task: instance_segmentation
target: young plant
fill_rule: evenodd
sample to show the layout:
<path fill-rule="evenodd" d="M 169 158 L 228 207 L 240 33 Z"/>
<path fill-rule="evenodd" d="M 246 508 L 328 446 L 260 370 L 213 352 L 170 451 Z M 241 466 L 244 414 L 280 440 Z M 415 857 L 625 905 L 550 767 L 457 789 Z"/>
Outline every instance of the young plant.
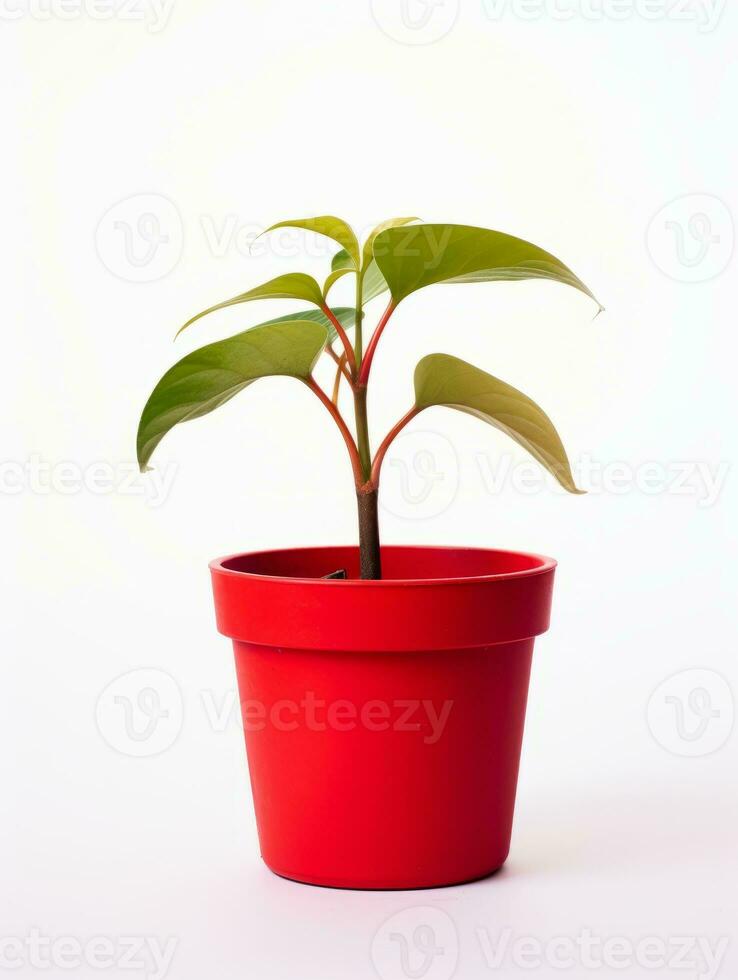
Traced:
<path fill-rule="evenodd" d="M 446 406 L 475 416 L 505 432 L 540 462 L 566 490 L 578 494 L 564 447 L 549 417 L 528 396 L 482 370 L 451 355 L 436 353 L 420 359 L 414 375 L 415 401 L 371 454 L 367 415 L 367 391 L 376 350 L 385 329 L 399 304 L 416 290 L 437 283 L 461 283 L 548 278 L 595 297 L 563 262 L 535 245 L 500 232 L 468 226 L 444 224 L 412 224 L 416 218 L 393 218 L 375 227 L 362 246 L 346 222 L 328 215 L 315 218 L 280 222 L 267 231 L 291 226 L 324 235 L 340 245 L 322 288 L 314 278 L 302 273 L 288 273 L 207 309 L 188 320 L 179 332 L 213 311 L 261 299 L 290 299 L 312 304 L 310 309 L 273 319 L 193 352 L 178 362 L 159 380 L 143 410 L 137 436 L 138 461 L 143 472 L 159 442 L 175 425 L 208 414 L 261 377 L 287 375 L 302 381 L 323 404 L 341 433 L 349 455 L 357 497 L 361 578 L 374 579 L 382 577 L 377 503 L 382 463 L 390 444 L 409 421 L 429 406 Z M 350 274 L 355 280 L 355 307 L 329 307 L 328 293 L 337 280 Z M 364 304 L 387 291 L 390 300 L 364 347 Z M 324 353 L 335 362 L 335 380 L 331 397 L 315 381 L 312 373 L 319 356 Z M 338 406 L 340 385 L 345 380 L 353 394 L 354 429 L 353 433 Z"/>

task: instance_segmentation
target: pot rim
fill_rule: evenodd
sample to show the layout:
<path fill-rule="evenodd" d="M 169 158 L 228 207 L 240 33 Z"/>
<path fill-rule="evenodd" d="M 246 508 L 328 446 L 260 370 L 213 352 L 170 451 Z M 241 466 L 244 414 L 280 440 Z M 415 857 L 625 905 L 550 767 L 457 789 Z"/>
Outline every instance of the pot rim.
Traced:
<path fill-rule="evenodd" d="M 382 552 L 388 552 L 396 548 L 401 550 L 448 552 L 483 552 L 506 556 L 524 557 L 536 563 L 531 567 L 503 572 L 464 576 L 427 578 L 338 579 L 276 575 L 244 571 L 227 567 L 227 563 L 244 557 L 255 558 L 278 554 L 298 554 L 302 552 L 331 551 L 342 548 L 358 551 L 358 545 L 322 545 L 264 549 L 253 552 L 239 552 L 220 557 L 209 562 L 210 571 L 223 575 L 263 582 L 293 584 L 305 584 L 343 588 L 361 588 L 378 589 L 394 587 L 424 587 L 460 585 L 510 580 L 536 576 L 553 571 L 557 566 L 557 560 L 540 554 L 509 549 L 486 548 L 464 545 L 398 545 L 381 545 Z"/>

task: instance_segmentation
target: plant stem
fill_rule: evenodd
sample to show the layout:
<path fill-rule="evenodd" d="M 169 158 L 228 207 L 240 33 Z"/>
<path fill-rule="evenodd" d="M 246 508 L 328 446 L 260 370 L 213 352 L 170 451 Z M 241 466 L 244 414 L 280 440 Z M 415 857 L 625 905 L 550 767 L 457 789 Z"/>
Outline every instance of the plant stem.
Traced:
<path fill-rule="evenodd" d="M 345 354 L 342 354 L 338 361 L 331 400 L 334 405 L 338 407 L 339 393 L 341 380 L 344 375 L 345 369 Z M 348 383 L 351 383 L 350 378 Z"/>
<path fill-rule="evenodd" d="M 355 442 L 339 410 L 311 376 L 305 379 L 305 384 L 313 391 L 327 409 L 336 423 L 343 438 L 349 453 L 357 492 L 365 481 L 364 473 Z"/>
<path fill-rule="evenodd" d="M 363 476 L 363 482 L 369 481 L 371 469 L 371 456 L 368 427 L 367 406 L 367 389 L 363 386 L 355 386 L 354 391 L 354 402 L 358 450 Z"/>
<path fill-rule="evenodd" d="M 384 312 L 368 344 L 365 356 L 362 363 L 358 378 L 360 384 L 367 385 L 370 370 L 375 351 L 382 333 L 387 323 L 396 307 L 396 304 L 391 300 Z"/>
<path fill-rule="evenodd" d="M 356 275 L 356 290 L 355 307 L 356 313 L 355 324 L 354 349 L 357 374 L 360 369 L 363 355 L 363 348 L 362 329 L 363 311 L 362 307 L 363 301 L 363 270 L 357 270 Z"/>
<path fill-rule="evenodd" d="M 325 352 L 331 357 L 339 369 L 350 385 L 353 384 L 353 380 L 346 366 L 346 357 L 345 352 L 339 356 L 330 345 L 325 348 Z"/>
<path fill-rule="evenodd" d="M 381 557 L 378 518 L 378 488 L 369 486 L 357 488 L 357 497 L 360 543 L 360 578 L 365 579 L 381 579 Z"/>
<path fill-rule="evenodd" d="M 423 409 L 413 406 L 392 428 L 388 433 L 380 445 L 375 455 L 371 469 L 371 482 L 374 487 L 378 488 L 379 484 L 381 468 L 384 457 L 391 443 L 405 426 Z"/>
<path fill-rule="evenodd" d="M 345 352 L 352 377 L 356 375 L 356 362 L 353 348 L 347 335 L 343 327 L 330 308 L 325 303 L 321 308 L 323 313 L 325 314 L 333 325 L 342 344 Z"/>
<path fill-rule="evenodd" d="M 357 497 L 360 540 L 360 574 L 362 579 L 381 579 L 381 555 L 378 520 L 378 493 L 381 468 L 384 457 L 391 443 L 399 433 L 421 410 L 414 405 L 391 429 L 379 447 L 369 472 L 369 477 L 363 485 L 357 488 Z M 366 387 L 355 386 L 355 402 L 357 417 L 357 430 L 359 434 L 359 454 L 363 470 L 362 444 L 369 452 L 368 437 L 362 439 L 362 429 L 358 424 L 359 418 L 363 418 L 364 430 L 366 433 Z"/>
<path fill-rule="evenodd" d="M 357 448 L 363 476 L 362 484 L 357 486 L 357 496 L 359 535 L 360 577 L 364 579 L 381 579 L 381 558 L 378 515 L 378 490 L 371 482 L 371 451 L 368 426 L 367 407 L 367 384 L 361 384 L 356 381 L 353 385 Z M 354 342 L 355 362 L 355 375 L 358 379 L 362 361 L 363 280 L 361 270 L 357 270 L 356 279 L 356 312 Z"/>

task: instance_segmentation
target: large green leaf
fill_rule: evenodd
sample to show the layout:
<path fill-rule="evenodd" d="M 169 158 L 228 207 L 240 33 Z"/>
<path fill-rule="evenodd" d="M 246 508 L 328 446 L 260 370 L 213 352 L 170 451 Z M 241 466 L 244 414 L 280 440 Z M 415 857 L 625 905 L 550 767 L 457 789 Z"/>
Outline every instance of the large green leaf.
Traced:
<path fill-rule="evenodd" d="M 414 378 L 416 397 L 416 407 L 420 410 L 433 406 L 446 406 L 475 416 L 503 431 L 532 454 L 558 481 L 570 493 L 583 493 L 575 485 L 566 453 L 560 438 L 549 418 L 538 405 L 520 391 L 465 361 L 446 354 L 431 354 L 422 359 L 417 365 Z"/>
<path fill-rule="evenodd" d="M 351 227 L 341 219 L 334 216 L 320 216 L 315 218 L 303 219 L 292 219 L 276 223 L 266 230 L 263 234 L 284 227 L 293 227 L 311 231 L 329 238 L 337 242 L 345 249 L 352 260 L 354 268 L 359 268 L 360 254 L 358 241 Z"/>
<path fill-rule="evenodd" d="M 556 257 L 535 245 L 504 233 L 470 226 L 442 224 L 422 224 L 414 227 L 388 229 L 377 236 L 374 243 L 375 261 L 388 284 L 394 302 L 398 303 L 416 290 L 435 283 L 449 283 L 533 279 L 549 279 L 572 286 L 597 301 L 587 286 L 565 265 Z"/>
<path fill-rule="evenodd" d="M 189 319 L 177 332 L 176 337 L 194 322 L 207 315 L 220 309 L 260 299 L 295 299 L 310 302 L 319 307 L 323 304 L 323 297 L 320 287 L 314 277 L 301 273 L 292 273 L 279 276 L 257 287 L 223 302 L 213 305 Z"/>
<path fill-rule="evenodd" d="M 254 381 L 262 377 L 278 375 L 307 379 L 327 340 L 327 330 L 321 324 L 305 320 L 294 320 L 287 322 L 277 322 L 250 329 L 235 336 L 200 348 L 179 361 L 164 375 L 154 389 L 143 410 L 137 436 L 137 453 L 139 465 L 144 471 L 153 452 L 163 437 L 177 424 L 203 416 L 226 402 Z"/>

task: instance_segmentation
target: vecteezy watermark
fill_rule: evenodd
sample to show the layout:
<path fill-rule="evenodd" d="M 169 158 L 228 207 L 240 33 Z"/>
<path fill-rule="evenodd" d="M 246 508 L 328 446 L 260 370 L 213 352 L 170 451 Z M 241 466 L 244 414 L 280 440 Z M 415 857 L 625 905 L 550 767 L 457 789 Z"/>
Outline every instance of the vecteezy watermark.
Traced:
<path fill-rule="evenodd" d="M 730 943 L 729 937 L 720 937 L 714 944 L 705 936 L 644 937 L 634 940 L 626 936 L 601 936 L 586 927 L 575 936 L 557 935 L 544 940 L 537 937 L 516 935 L 512 929 L 507 928 L 494 938 L 485 927 L 478 927 L 476 933 L 485 964 L 490 971 L 499 970 L 512 965 L 519 970 L 533 970 L 547 968 L 558 971 L 575 969 L 600 970 L 604 967 L 610 970 L 669 970 L 690 971 L 694 980 L 713 980 L 717 976 Z"/>
<path fill-rule="evenodd" d="M 122 754 L 138 758 L 158 755 L 173 745 L 183 726 L 183 700 L 178 684 L 170 675 L 160 669 L 140 668 L 128 672 L 118 677 L 103 690 L 97 701 L 95 717 L 98 730 L 107 744 Z"/>
<path fill-rule="evenodd" d="M 682 671 L 664 680 L 651 695 L 647 708 L 647 723 L 652 735 L 659 744 L 673 754 L 686 757 L 699 757 L 715 752 L 725 744 L 732 732 L 734 721 L 734 700 L 731 688 L 724 677 L 712 670 L 695 668 Z"/>
<path fill-rule="evenodd" d="M 186 234 L 183 219 L 175 204 L 162 194 L 151 192 L 131 196 L 113 205 L 101 217 L 96 230 L 96 246 L 100 260 L 113 275 L 129 282 L 150 282 L 163 277 L 175 267 L 183 252 L 185 239 L 202 240 L 209 253 L 218 260 L 235 253 L 253 260 L 268 257 L 287 260 L 306 257 L 331 261 L 338 248 L 334 240 L 320 234 L 289 226 L 269 230 L 269 226 L 233 212 L 222 214 L 202 213 L 188 220 Z M 415 228 L 414 235 L 421 231 L 419 248 L 415 237 L 402 235 L 392 246 L 397 257 L 425 255 L 426 268 L 434 268 L 441 259 L 451 231 L 436 234 L 434 226 Z M 377 220 L 355 230 L 359 238 L 364 238 L 376 227 Z"/>
<path fill-rule="evenodd" d="M 252 259 L 267 256 L 288 259 L 303 257 L 331 260 L 335 254 L 337 246 L 333 240 L 323 235 L 290 226 L 269 229 L 264 225 L 232 212 L 222 216 L 200 214 L 198 224 L 208 249 L 215 258 L 221 258 L 234 252 Z M 432 251 L 432 260 L 435 264 L 441 257 L 449 232 L 436 237 L 433 229 L 422 232 Z M 365 238 L 373 231 L 379 219 L 355 230 L 359 239 Z M 419 254 L 411 250 L 401 242 L 396 248 L 396 255 Z"/>
<path fill-rule="evenodd" d="M 449 33 L 457 21 L 459 9 L 459 0 L 370 0 L 370 8 L 373 19 L 382 32 L 399 43 L 412 46 L 429 44 L 439 40 Z"/>
<path fill-rule="evenodd" d="M 12 496 L 27 494 L 47 496 L 55 494 L 66 496 L 88 493 L 97 496 L 114 495 L 143 497 L 148 505 L 155 508 L 165 503 L 171 491 L 177 472 L 177 464 L 171 463 L 152 469 L 144 475 L 139 472 L 138 464 L 131 462 L 119 462 L 114 464 L 106 461 L 95 461 L 83 465 L 72 461 L 55 461 L 45 460 L 38 454 L 33 454 L 25 460 L 0 460 L 0 495 Z"/>
<path fill-rule="evenodd" d="M 184 223 L 177 206 L 165 195 L 151 192 L 133 195 L 109 208 L 100 219 L 96 231 L 96 247 L 100 260 L 113 275 L 128 282 L 150 282 L 164 277 L 176 266 L 183 253 L 185 236 Z M 336 243 L 325 236 L 292 227 L 281 227 L 266 233 L 268 226 L 232 212 L 224 215 L 200 213 L 187 237 L 201 236 L 210 254 L 217 259 L 236 254 L 252 259 L 271 257 L 290 260 L 303 257 L 331 260 L 337 249 Z M 376 222 L 359 231 L 361 238 L 373 230 Z"/>
<path fill-rule="evenodd" d="M 211 727 L 216 731 L 223 731 L 231 721 L 239 718 L 245 732 L 261 732 L 268 728 L 287 733 L 298 731 L 323 732 L 352 732 L 359 729 L 374 733 L 391 731 L 416 735 L 427 745 L 435 745 L 442 736 L 453 707 L 453 700 L 446 700 L 437 705 L 430 699 L 397 699 L 390 701 L 373 699 L 358 703 L 349 699 L 336 699 L 329 701 L 319 697 L 312 691 L 308 691 L 299 699 L 280 699 L 268 704 L 261 700 L 246 698 L 240 704 L 240 715 L 237 711 L 238 703 L 234 690 L 229 692 L 219 700 L 211 690 L 202 693 L 202 704 Z"/>
<path fill-rule="evenodd" d="M 196 709 L 213 732 L 222 733 L 233 727 L 248 733 L 258 733 L 269 729 L 288 734 L 299 731 L 317 733 L 350 733 L 360 729 L 370 733 L 394 732 L 420 739 L 425 745 L 434 746 L 442 738 L 455 704 L 450 698 L 438 703 L 429 698 L 373 699 L 359 702 L 346 698 L 327 699 L 310 690 L 295 699 L 281 698 L 268 702 L 255 698 L 239 700 L 237 692 L 232 689 L 220 694 L 210 690 L 201 691 Z M 97 700 L 95 717 L 98 730 L 107 744 L 122 754 L 133 757 L 149 757 L 162 753 L 174 744 L 183 727 L 185 713 L 182 694 L 176 681 L 166 672 L 152 668 L 139 668 L 119 676 L 104 688 Z"/>
<path fill-rule="evenodd" d="M 52 936 L 44 934 L 36 927 L 23 936 L 0 935 L 0 970 L 12 971 L 27 968 L 44 971 L 69 971 L 87 968 L 101 971 L 116 970 L 138 971 L 148 980 L 165 980 L 171 966 L 178 943 L 176 938 L 170 937 L 163 941 L 153 936 L 95 936 L 85 940 L 69 935 Z"/>
<path fill-rule="evenodd" d="M 144 193 L 131 196 L 109 208 L 99 221 L 95 234 L 96 249 L 101 261 L 112 274 L 125 281 L 141 283 L 154 281 L 162 278 L 172 271 L 181 257 L 184 237 L 182 219 L 176 206 L 167 198 L 160 194 Z"/>
<path fill-rule="evenodd" d="M 444 434 L 427 430 L 402 432 L 392 444 L 383 465 L 380 501 L 382 509 L 398 518 L 411 521 L 435 518 L 449 509 L 457 498 L 461 477 L 460 460 L 453 445 Z M 625 461 L 601 461 L 588 454 L 583 454 L 571 462 L 576 485 L 593 495 L 621 496 L 634 493 L 650 496 L 666 495 L 691 498 L 700 509 L 707 509 L 717 504 L 727 483 L 731 468 L 729 461 L 683 460 L 662 461 L 650 460 L 633 463 Z M 474 469 L 470 472 L 480 479 L 484 493 L 494 497 L 509 488 L 523 496 L 552 492 L 564 495 L 566 491 L 535 460 L 521 459 L 508 452 L 493 454 L 481 451 L 473 453 Z"/>
<path fill-rule="evenodd" d="M 663 206 L 650 221 L 646 235 L 647 249 L 654 263 L 664 274 L 677 281 L 688 283 L 704 282 L 716 277 L 726 269 L 732 257 L 734 246 L 734 222 L 730 211 L 718 197 L 705 194 L 690 194 L 678 198 Z"/>
<path fill-rule="evenodd" d="M 716 28 L 728 0 L 482 0 L 485 13 L 490 20 L 498 21 L 507 15 L 526 22 L 544 19 L 563 22 L 570 21 L 576 18 L 592 22 L 623 21 L 634 19 L 656 22 L 692 23 L 697 25 L 700 32 L 708 33 Z"/>
<path fill-rule="evenodd" d="M 429 906 L 420 906 L 405 909 L 391 916 L 382 924 L 373 937 L 370 953 L 372 963 L 381 980 L 451 980 L 456 970 L 459 952 L 459 940 L 455 924 L 449 915 L 443 910 Z"/>
<path fill-rule="evenodd" d="M 422 520 L 436 517 L 448 510 L 455 500 L 459 485 L 459 462 L 455 448 L 446 437 L 436 431 L 413 431 L 401 433 L 393 442 L 383 463 L 380 502 L 383 509 L 397 517 L 408 520 Z"/>
<path fill-rule="evenodd" d="M 591 494 L 625 495 L 634 492 L 650 496 L 670 495 L 694 498 L 699 508 L 709 508 L 717 502 L 726 484 L 730 471 L 730 465 L 726 460 L 713 464 L 706 461 L 646 461 L 636 464 L 620 461 L 601 462 L 586 453 L 572 461 L 572 471 L 577 485 Z M 534 495 L 541 492 L 567 492 L 548 476 L 540 465 L 532 461 L 520 461 L 506 453 L 493 457 L 481 452 L 474 455 L 485 492 L 494 496 L 509 486 L 516 492 L 527 495 Z"/>
<path fill-rule="evenodd" d="M 545 938 L 517 933 L 509 927 L 493 932 L 479 925 L 474 933 L 478 949 L 469 951 L 468 963 L 480 957 L 483 969 L 506 976 L 512 972 L 542 970 L 547 978 L 550 972 L 584 971 L 665 970 L 678 971 L 694 980 L 716 980 L 730 944 L 730 938 L 724 935 L 713 941 L 705 936 L 689 935 L 667 936 L 645 935 L 635 939 L 622 935 L 603 936 L 586 927 L 574 935 L 556 935 Z M 443 910 L 428 905 L 403 909 L 383 922 L 373 937 L 370 952 L 372 963 L 381 980 L 451 980 L 456 971 L 460 953 L 459 936 L 453 919 Z"/>
<path fill-rule="evenodd" d="M 148 33 L 158 33 L 166 27 L 174 5 L 174 0 L 0 0 L 0 20 L 13 21 L 26 18 L 37 21 L 74 21 L 85 19 L 96 21 L 116 21 L 145 23 Z"/>

